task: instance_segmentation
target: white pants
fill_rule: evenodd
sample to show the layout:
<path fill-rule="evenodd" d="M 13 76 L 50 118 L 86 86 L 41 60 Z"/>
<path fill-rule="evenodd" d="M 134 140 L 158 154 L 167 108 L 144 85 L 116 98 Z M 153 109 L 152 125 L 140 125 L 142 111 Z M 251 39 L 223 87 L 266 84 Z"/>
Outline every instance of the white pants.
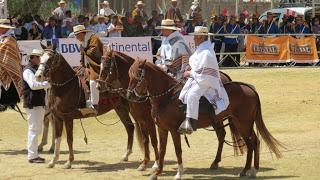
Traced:
<path fill-rule="evenodd" d="M 27 146 L 28 152 L 28 160 L 33 159 L 38 157 L 38 137 L 41 133 L 42 132 L 43 124 L 44 119 L 45 111 L 44 107 L 40 106 L 36 107 L 35 107 L 32 109 L 25 108 L 26 114 L 27 114 L 28 124 L 28 142 Z"/>
<path fill-rule="evenodd" d="M 90 80 L 90 97 L 92 105 L 98 105 L 99 101 L 99 90 L 97 88 L 97 82 L 93 80 Z"/>
<path fill-rule="evenodd" d="M 187 118 L 191 118 L 196 120 L 198 119 L 199 103 L 200 98 L 204 95 L 207 89 L 205 88 L 201 89 L 198 84 L 194 83 L 192 83 L 187 91 L 184 95 L 180 95 L 179 99 L 180 99 L 185 103 L 187 104 L 186 115 Z"/>

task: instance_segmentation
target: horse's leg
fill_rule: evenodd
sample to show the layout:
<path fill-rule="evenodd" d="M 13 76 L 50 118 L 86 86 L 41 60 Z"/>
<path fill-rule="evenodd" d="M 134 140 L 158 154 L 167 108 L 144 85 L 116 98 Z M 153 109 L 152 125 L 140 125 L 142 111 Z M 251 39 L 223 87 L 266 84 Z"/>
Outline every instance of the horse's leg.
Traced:
<path fill-rule="evenodd" d="M 212 163 L 210 167 L 210 169 L 218 169 L 218 165 L 221 160 L 222 152 L 225 138 L 226 132 L 223 126 L 223 122 L 222 121 L 218 121 L 212 126 L 217 128 L 214 129 L 216 130 L 216 134 L 218 138 L 218 140 L 219 142 L 217 151 L 215 159 Z"/>
<path fill-rule="evenodd" d="M 128 158 L 129 156 L 132 152 L 133 140 L 134 132 L 134 128 L 135 128 L 129 115 L 129 112 L 127 107 L 126 107 L 122 104 L 121 104 L 116 107 L 115 106 L 115 110 L 126 130 L 128 138 L 127 147 L 126 153 L 123 156 L 121 160 L 124 161 L 128 161 Z"/>
<path fill-rule="evenodd" d="M 65 163 L 63 168 L 66 169 L 71 169 L 72 163 L 74 160 L 73 143 L 73 119 L 67 119 L 66 121 L 65 119 L 65 124 L 67 137 L 67 141 L 69 150 L 69 158 L 67 162 Z"/>
<path fill-rule="evenodd" d="M 148 130 L 149 128 L 149 133 L 151 141 L 152 146 L 153 146 L 155 157 L 155 161 L 153 167 L 152 165 L 152 169 L 158 169 L 159 165 L 157 164 L 159 164 L 158 160 L 159 162 L 159 158 L 158 143 L 156 131 L 156 127 L 154 123 L 148 123 L 149 125 Z M 150 118 L 150 122 L 153 122 L 152 118 L 151 120 Z"/>
<path fill-rule="evenodd" d="M 254 132 L 253 131 L 252 139 L 252 143 L 254 146 L 254 168 L 251 168 L 250 176 L 254 178 L 255 178 L 257 173 L 259 169 L 259 159 L 260 153 L 259 155 L 260 147 L 260 142 L 258 138 Z"/>
<path fill-rule="evenodd" d="M 52 129 L 52 141 L 50 149 L 49 148 L 49 153 L 54 153 L 55 145 L 55 134 L 56 136 L 55 131 L 55 122 L 52 115 L 50 117 L 50 121 Z"/>
<path fill-rule="evenodd" d="M 181 179 L 183 174 L 184 169 L 183 171 L 182 153 L 181 142 L 181 138 L 180 134 L 176 131 L 172 131 L 170 132 L 172 137 L 175 149 L 177 159 L 178 163 L 178 168 L 177 173 L 174 178 L 175 179 Z"/>
<path fill-rule="evenodd" d="M 149 135 L 147 126 L 144 124 L 140 124 L 140 130 L 142 134 L 144 150 L 144 159 L 140 165 L 137 169 L 138 171 L 142 171 L 146 170 L 147 166 L 147 165 L 150 161 L 150 157 L 149 144 Z"/>
<path fill-rule="evenodd" d="M 55 120 L 55 133 L 56 131 L 55 138 L 55 148 L 54 155 L 53 159 L 49 162 L 48 166 L 49 168 L 53 168 L 54 167 L 56 162 L 58 161 L 60 152 L 61 137 L 63 128 L 63 121 L 60 119 L 54 118 Z"/>
<path fill-rule="evenodd" d="M 158 130 L 160 143 L 159 164 L 159 168 L 151 175 L 149 179 L 153 179 L 151 180 L 157 179 L 157 176 L 161 174 L 163 170 L 164 160 L 165 155 L 166 151 L 167 141 L 168 135 L 168 131 L 164 129 L 163 129 L 158 126 Z"/>
<path fill-rule="evenodd" d="M 47 143 L 48 135 L 49 122 L 49 118 L 47 117 L 44 118 L 43 129 L 43 133 L 41 142 L 39 146 L 38 147 L 38 152 L 42 152 L 43 150 L 43 145 L 44 147 Z"/>

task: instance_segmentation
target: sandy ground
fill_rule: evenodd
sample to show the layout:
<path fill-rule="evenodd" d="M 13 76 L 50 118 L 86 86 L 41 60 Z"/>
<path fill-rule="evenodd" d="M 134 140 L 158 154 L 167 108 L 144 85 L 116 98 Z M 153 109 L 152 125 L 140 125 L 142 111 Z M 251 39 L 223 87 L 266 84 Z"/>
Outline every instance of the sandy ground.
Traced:
<path fill-rule="evenodd" d="M 269 153 L 264 143 L 262 143 L 260 161 L 260 169 L 257 179 L 320 179 L 320 130 L 320 69 L 312 68 L 293 68 L 291 69 L 256 69 L 226 70 L 233 80 L 251 83 L 255 86 L 260 95 L 264 120 L 266 125 L 274 136 L 286 145 L 287 149 L 282 149 L 284 157 L 279 160 Z M 125 129 L 121 123 L 110 127 L 102 126 L 92 118 L 83 121 L 88 135 L 89 145 L 84 144 L 83 135 L 79 121 L 75 121 L 74 141 L 75 159 L 72 170 L 62 170 L 63 163 L 68 159 L 66 140 L 62 141 L 62 153 L 59 164 L 53 169 L 46 168 L 46 164 L 28 164 L 26 152 L 27 123 L 22 120 L 19 114 L 13 111 L 8 111 L 0 114 L 0 179 L 133 179 L 147 179 L 151 172 L 152 162 L 146 172 L 139 172 L 135 169 L 139 166 L 139 162 L 143 156 L 135 141 L 133 154 L 129 157 L 129 162 L 120 162 L 121 157 L 125 151 L 126 141 Z M 210 170 L 209 167 L 214 158 L 217 147 L 217 139 L 214 133 L 203 130 L 200 130 L 188 138 L 191 144 L 191 149 L 182 141 L 184 165 L 186 169 L 184 179 L 237 179 L 239 174 L 245 163 L 245 156 L 234 157 L 232 147 L 225 145 L 219 170 Z M 169 137 L 164 173 L 159 179 L 172 179 L 175 174 L 176 160 L 172 141 Z M 107 123 L 117 122 L 118 118 L 113 111 L 98 118 Z M 48 160 L 53 156 L 45 152 L 41 155 Z M 230 134 L 228 130 L 226 139 L 230 140 Z M 48 144 L 45 150 L 49 150 Z"/>

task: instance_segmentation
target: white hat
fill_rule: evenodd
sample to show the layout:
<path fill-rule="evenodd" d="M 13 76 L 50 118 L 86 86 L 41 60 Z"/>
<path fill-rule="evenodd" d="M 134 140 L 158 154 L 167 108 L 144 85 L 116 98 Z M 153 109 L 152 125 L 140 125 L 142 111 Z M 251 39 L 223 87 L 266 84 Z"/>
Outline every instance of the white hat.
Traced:
<path fill-rule="evenodd" d="M 34 49 L 33 49 L 31 54 L 28 55 L 31 56 L 42 56 L 44 52 L 42 51 L 44 50 Z"/>
<path fill-rule="evenodd" d="M 87 30 L 84 25 L 76 25 L 78 26 L 74 26 L 73 29 L 74 34 L 76 35 L 83 32 L 87 32 L 91 30 Z"/>
<path fill-rule="evenodd" d="M 161 25 L 162 26 L 158 26 L 154 29 L 167 29 L 171 30 L 180 31 L 181 29 L 175 26 L 177 25 L 175 24 L 174 20 L 170 19 L 164 19 L 166 20 L 162 20 Z"/>
<path fill-rule="evenodd" d="M 177 0 L 171 0 L 171 2 L 177 2 Z"/>
<path fill-rule="evenodd" d="M 188 33 L 191 35 L 203 35 L 204 36 L 213 35 L 213 33 L 209 33 L 208 28 L 204 26 L 195 26 L 194 32 L 192 33 Z"/>
<path fill-rule="evenodd" d="M 0 19 L 0 28 L 9 29 L 15 29 L 15 27 L 11 26 L 10 20 L 8 19 Z"/>
<path fill-rule="evenodd" d="M 66 4 L 66 1 L 62 0 L 57 4 Z"/>
<path fill-rule="evenodd" d="M 197 5 L 195 4 L 199 5 L 200 4 L 199 0 L 195 0 L 191 3 L 194 5 Z"/>
<path fill-rule="evenodd" d="M 103 5 L 109 5 L 109 2 L 107 1 L 103 1 L 103 2 L 99 4 Z"/>
<path fill-rule="evenodd" d="M 144 1 L 138 1 L 136 5 L 135 6 L 137 7 L 139 5 L 145 6 L 146 5 L 142 2 Z"/>

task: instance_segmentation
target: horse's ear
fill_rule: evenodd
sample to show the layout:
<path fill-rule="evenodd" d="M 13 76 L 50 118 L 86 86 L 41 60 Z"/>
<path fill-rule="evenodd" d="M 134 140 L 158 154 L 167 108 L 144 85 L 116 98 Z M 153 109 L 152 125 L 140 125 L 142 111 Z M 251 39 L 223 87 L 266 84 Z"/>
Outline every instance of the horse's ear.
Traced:
<path fill-rule="evenodd" d="M 47 45 L 46 47 L 42 42 L 42 40 L 40 40 L 40 45 L 43 50 L 47 49 Z"/>
<path fill-rule="evenodd" d="M 141 65 L 144 67 L 147 61 L 146 59 L 142 61 Z"/>

